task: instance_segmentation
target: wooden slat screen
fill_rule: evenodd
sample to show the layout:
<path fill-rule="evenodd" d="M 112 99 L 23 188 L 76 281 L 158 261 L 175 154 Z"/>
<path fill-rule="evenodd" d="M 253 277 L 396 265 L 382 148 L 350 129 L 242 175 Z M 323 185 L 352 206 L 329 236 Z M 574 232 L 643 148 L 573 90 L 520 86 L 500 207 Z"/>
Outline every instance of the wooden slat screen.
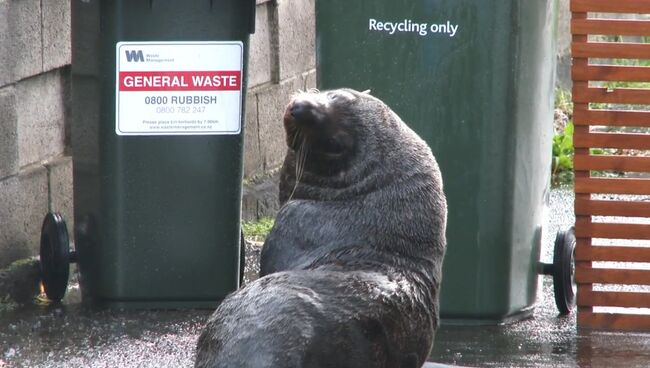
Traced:
<path fill-rule="evenodd" d="M 650 330 L 650 0 L 571 0 L 572 57 L 574 145 L 575 149 L 576 279 L 578 286 L 578 324 L 582 327 L 621 330 Z"/>

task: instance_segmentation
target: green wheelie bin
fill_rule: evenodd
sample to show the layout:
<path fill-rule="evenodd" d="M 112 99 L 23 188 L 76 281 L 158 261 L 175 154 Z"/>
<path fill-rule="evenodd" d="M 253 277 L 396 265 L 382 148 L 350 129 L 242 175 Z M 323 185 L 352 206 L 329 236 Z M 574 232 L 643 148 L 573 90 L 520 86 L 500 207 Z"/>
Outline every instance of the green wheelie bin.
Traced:
<path fill-rule="evenodd" d="M 390 105 L 430 146 L 441 167 L 448 204 L 447 252 L 444 264 L 440 302 L 442 320 L 463 323 L 493 323 L 517 319 L 530 314 L 535 303 L 540 269 L 540 255 L 544 205 L 548 195 L 551 170 L 551 147 L 555 68 L 555 0 L 420 0 L 408 1 L 376 0 L 317 0 L 316 5 L 317 86 L 322 89 L 345 87 L 367 90 Z"/>
<path fill-rule="evenodd" d="M 69 254 L 64 219 L 51 213 L 44 221 L 42 243 L 50 280 L 44 280 L 50 298 L 60 299 L 65 289 L 61 280 L 67 272 L 66 257 L 78 262 L 83 300 L 106 305 L 147 308 L 212 307 L 238 287 L 240 278 L 240 225 L 243 148 L 243 128 L 249 36 L 254 30 L 255 0 L 111 0 L 91 1 L 73 0 L 72 5 L 72 113 L 71 134 L 74 188 L 74 253 Z"/>

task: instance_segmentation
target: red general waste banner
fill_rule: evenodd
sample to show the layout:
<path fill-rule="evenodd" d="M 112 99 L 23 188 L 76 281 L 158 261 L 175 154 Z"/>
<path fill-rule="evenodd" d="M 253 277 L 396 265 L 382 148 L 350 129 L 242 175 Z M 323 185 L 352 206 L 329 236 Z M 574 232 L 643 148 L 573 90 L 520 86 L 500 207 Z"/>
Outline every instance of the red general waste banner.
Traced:
<path fill-rule="evenodd" d="M 241 87 L 241 71 L 130 71 L 128 72 L 119 72 L 119 91 L 239 91 Z"/>

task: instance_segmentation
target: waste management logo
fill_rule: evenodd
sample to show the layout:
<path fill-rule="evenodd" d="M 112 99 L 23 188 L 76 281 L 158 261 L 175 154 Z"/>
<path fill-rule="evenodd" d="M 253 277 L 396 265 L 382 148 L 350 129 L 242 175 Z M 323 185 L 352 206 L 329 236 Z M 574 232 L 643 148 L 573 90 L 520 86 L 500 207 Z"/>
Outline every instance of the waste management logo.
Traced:
<path fill-rule="evenodd" d="M 144 62 L 144 57 L 143 50 L 130 50 L 126 49 L 128 50 L 124 50 L 126 58 L 126 61 L 129 62 L 135 61 L 136 62 L 141 61 L 139 62 Z"/>
<path fill-rule="evenodd" d="M 237 40 L 230 42 L 121 42 L 116 45 L 116 135 L 194 135 L 239 134 L 241 130 L 243 51 L 243 44 Z"/>

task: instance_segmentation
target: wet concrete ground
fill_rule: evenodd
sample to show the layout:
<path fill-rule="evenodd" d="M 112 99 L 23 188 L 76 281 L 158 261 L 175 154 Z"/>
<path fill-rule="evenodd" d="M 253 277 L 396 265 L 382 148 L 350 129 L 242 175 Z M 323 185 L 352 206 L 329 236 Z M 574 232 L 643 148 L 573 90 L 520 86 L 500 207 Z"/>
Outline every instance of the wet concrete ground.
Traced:
<path fill-rule="evenodd" d="M 625 333 L 595 331 L 576 328 L 576 312 L 566 316 L 559 316 L 554 299 L 552 277 L 540 277 L 540 286 L 534 313 L 532 318 L 506 325 L 494 326 L 463 327 L 443 325 L 436 336 L 436 342 L 431 357 L 434 361 L 477 367 L 577 367 L 609 368 L 611 367 L 642 368 L 650 367 L 650 334 L 623 332 Z M 553 243 L 558 230 L 566 230 L 574 223 L 573 206 L 573 193 L 571 188 L 553 190 L 550 197 L 549 210 L 543 243 L 541 262 L 552 263 Z"/>
<path fill-rule="evenodd" d="M 195 342 L 211 310 L 145 311 L 94 310 L 80 303 L 78 290 L 73 286 L 62 305 L 33 305 L 10 312 L 0 312 L 0 367 L 192 367 Z M 533 318 L 507 325 L 462 327 L 443 325 L 438 332 L 431 360 L 444 363 L 478 367 L 650 367 L 650 334 L 600 332 L 576 329 L 575 314 L 561 318 L 555 309 L 551 278 L 544 278 L 540 290 Z M 554 190 L 552 196 L 542 260 L 550 263 L 554 237 L 558 229 L 565 229 L 573 223 L 572 194 L 570 190 Z M 254 261 L 259 255 L 259 249 L 249 247 L 247 275 L 255 275 Z"/>

